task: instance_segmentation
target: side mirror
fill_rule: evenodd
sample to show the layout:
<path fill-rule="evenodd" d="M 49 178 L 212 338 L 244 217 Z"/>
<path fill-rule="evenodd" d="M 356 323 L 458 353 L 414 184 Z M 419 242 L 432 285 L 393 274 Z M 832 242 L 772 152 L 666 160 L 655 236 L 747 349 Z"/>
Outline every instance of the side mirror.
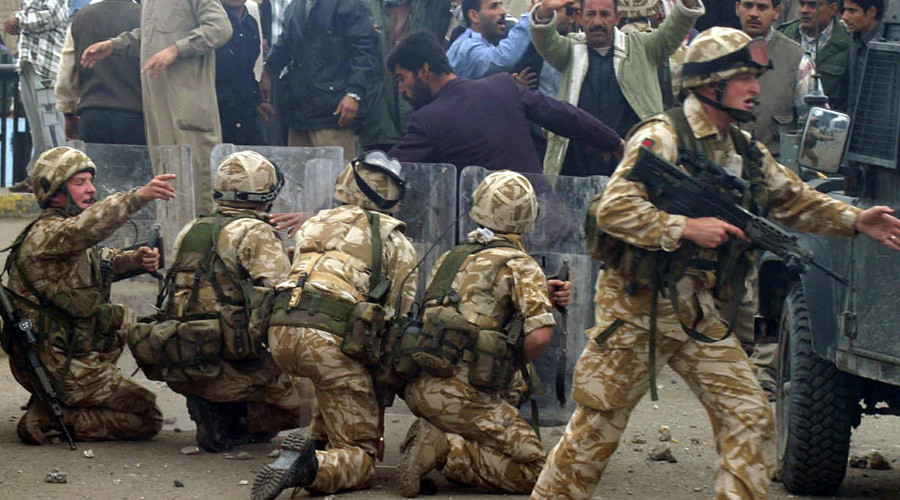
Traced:
<path fill-rule="evenodd" d="M 850 125 L 850 117 L 846 114 L 814 106 L 809 112 L 800 143 L 798 158 L 799 165 L 825 173 L 837 173 L 839 169 L 843 153 L 848 137 Z"/>

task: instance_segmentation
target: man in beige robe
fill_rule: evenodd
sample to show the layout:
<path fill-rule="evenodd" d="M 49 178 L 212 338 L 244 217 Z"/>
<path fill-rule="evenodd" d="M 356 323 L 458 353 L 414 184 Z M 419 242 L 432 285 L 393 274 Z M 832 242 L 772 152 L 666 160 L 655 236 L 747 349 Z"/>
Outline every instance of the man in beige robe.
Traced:
<path fill-rule="evenodd" d="M 197 213 L 208 213 L 212 212 L 210 155 L 212 148 L 221 142 L 221 131 L 215 89 L 215 50 L 226 43 L 232 34 L 231 24 L 219 0 L 145 0 L 142 4 L 140 27 L 110 40 L 99 42 L 87 48 L 82 55 L 82 64 L 88 68 L 112 54 L 123 55 L 136 50 L 139 42 L 142 68 L 141 81 L 147 144 L 153 146 L 188 144 L 193 147 L 195 200 Z"/>

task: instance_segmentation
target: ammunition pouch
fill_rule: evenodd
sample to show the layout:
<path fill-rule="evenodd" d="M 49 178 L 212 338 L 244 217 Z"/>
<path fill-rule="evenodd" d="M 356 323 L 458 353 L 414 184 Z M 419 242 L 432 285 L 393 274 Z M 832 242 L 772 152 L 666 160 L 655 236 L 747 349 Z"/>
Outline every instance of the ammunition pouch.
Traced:
<path fill-rule="evenodd" d="M 379 406 L 387 407 L 392 405 L 395 394 L 403 395 L 406 384 L 420 374 L 420 368 L 409 354 L 404 354 L 404 346 L 408 352 L 414 347 L 414 343 L 421 332 L 422 322 L 416 318 L 405 316 L 396 316 L 391 319 L 382 343 L 382 352 L 380 361 L 372 371 L 376 394 Z"/>
<path fill-rule="evenodd" d="M 104 294 L 97 290 L 71 290 L 57 294 L 51 298 L 49 306 L 38 306 L 40 312 L 38 332 L 41 340 L 53 346 L 74 354 L 83 354 L 91 352 L 108 352 L 124 345 L 120 331 L 124 323 L 125 310 L 123 306 L 105 303 Z"/>
<path fill-rule="evenodd" d="M 326 331 L 342 338 L 341 349 L 347 356 L 359 361 L 367 366 L 377 366 L 381 356 L 381 345 L 385 324 L 383 307 L 379 304 L 365 301 L 353 302 L 318 290 L 307 284 L 302 288 L 296 288 L 280 292 L 275 300 L 274 311 L 269 323 L 273 326 L 286 326 L 311 328 Z"/>
<path fill-rule="evenodd" d="M 515 361 L 516 351 L 516 346 L 509 343 L 506 333 L 493 330 L 480 330 L 475 337 L 472 349 L 472 359 L 469 365 L 468 380 L 471 385 L 485 392 L 494 393 L 500 392 L 508 388 L 517 370 Z"/>
<path fill-rule="evenodd" d="M 407 339 L 405 335 L 402 343 L 412 344 L 409 349 L 404 349 L 401 345 L 401 352 L 408 353 L 419 368 L 433 375 L 440 377 L 448 377 L 452 376 L 458 363 L 462 360 L 464 353 L 468 349 L 470 340 L 479 330 L 478 326 L 472 324 L 454 308 L 439 306 L 426 308 L 423 319 L 423 326 L 417 337 Z"/>
<path fill-rule="evenodd" d="M 223 349 L 223 338 L 220 319 L 212 317 L 201 318 L 186 321 L 174 319 L 144 321 L 133 326 L 128 333 L 128 345 L 138 365 L 149 379 L 170 382 L 184 382 L 206 380 L 217 377 L 221 371 L 221 357 Z"/>
<path fill-rule="evenodd" d="M 223 357 L 228 360 L 241 360 L 258 357 L 264 352 L 269 323 L 269 319 L 274 300 L 274 291 L 268 287 L 261 287 L 243 284 L 244 301 L 237 303 L 227 303 L 217 302 L 216 311 L 221 323 L 221 332 L 223 348 L 222 353 Z"/>

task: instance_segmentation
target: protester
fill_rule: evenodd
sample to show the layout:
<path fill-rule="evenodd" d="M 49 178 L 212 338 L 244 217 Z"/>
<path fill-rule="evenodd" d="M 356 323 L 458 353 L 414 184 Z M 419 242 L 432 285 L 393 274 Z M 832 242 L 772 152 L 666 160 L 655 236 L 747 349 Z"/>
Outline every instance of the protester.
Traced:
<path fill-rule="evenodd" d="M 529 120 L 559 134 L 593 144 L 601 151 L 611 153 L 617 151 L 622 142 L 617 134 L 591 115 L 567 103 L 553 99 L 517 84 L 509 74 L 500 74 L 480 80 L 469 80 L 455 75 L 437 39 L 429 33 L 419 32 L 410 35 L 394 49 L 388 59 L 388 67 L 397 80 L 400 92 L 417 110 L 410 118 L 408 132 L 389 153 L 401 161 L 409 162 L 449 163 L 459 166 L 478 165 L 491 170 L 511 169 L 522 173 L 541 173 L 541 168 L 529 131 Z"/>
<path fill-rule="evenodd" d="M 860 90 L 860 85 L 864 62 L 869 43 L 882 37 L 884 32 L 884 24 L 882 20 L 885 8 L 885 0 L 845 0 L 842 18 L 853 37 L 853 44 L 849 56 L 848 69 L 850 74 L 849 95 L 847 109 L 851 114 L 855 114 Z"/>
<path fill-rule="evenodd" d="M 80 63 L 83 52 L 92 44 L 112 38 L 123 32 L 138 28 L 140 24 L 140 6 L 130 0 L 105 0 L 82 8 L 73 20 L 64 44 L 56 85 L 56 107 L 66 118 L 66 134 L 68 139 L 79 139 L 88 143 L 131 144 L 135 145 L 146 144 L 146 140 L 142 104 L 139 54 L 136 46 L 128 55 L 110 60 L 107 64 L 88 69 Z"/>
<path fill-rule="evenodd" d="M 479 79 L 498 73 L 508 71 L 526 54 L 530 41 L 528 31 L 529 24 L 527 14 L 523 14 L 520 20 L 506 33 L 505 17 L 507 13 L 501 0 L 462 0 L 462 9 L 468 29 L 450 45 L 447 54 L 455 74 L 468 79 Z"/>

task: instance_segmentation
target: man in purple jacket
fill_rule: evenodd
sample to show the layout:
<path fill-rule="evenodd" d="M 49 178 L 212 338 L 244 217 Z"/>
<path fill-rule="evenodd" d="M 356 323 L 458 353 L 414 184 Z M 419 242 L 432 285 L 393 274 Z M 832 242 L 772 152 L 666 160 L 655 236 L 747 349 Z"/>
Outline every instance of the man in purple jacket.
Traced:
<path fill-rule="evenodd" d="M 410 35 L 394 48 L 387 60 L 387 66 L 397 80 L 399 92 L 417 109 L 409 118 L 408 132 L 388 154 L 403 162 L 448 163 L 461 167 L 476 165 L 492 170 L 508 169 L 524 173 L 543 173 L 529 130 L 529 121 L 570 139 L 590 143 L 602 151 L 619 156 L 623 141 L 615 132 L 589 113 L 565 102 L 550 98 L 517 83 L 509 74 L 503 73 L 478 80 L 469 80 L 456 76 L 438 40 L 431 33 L 419 32 Z"/>

